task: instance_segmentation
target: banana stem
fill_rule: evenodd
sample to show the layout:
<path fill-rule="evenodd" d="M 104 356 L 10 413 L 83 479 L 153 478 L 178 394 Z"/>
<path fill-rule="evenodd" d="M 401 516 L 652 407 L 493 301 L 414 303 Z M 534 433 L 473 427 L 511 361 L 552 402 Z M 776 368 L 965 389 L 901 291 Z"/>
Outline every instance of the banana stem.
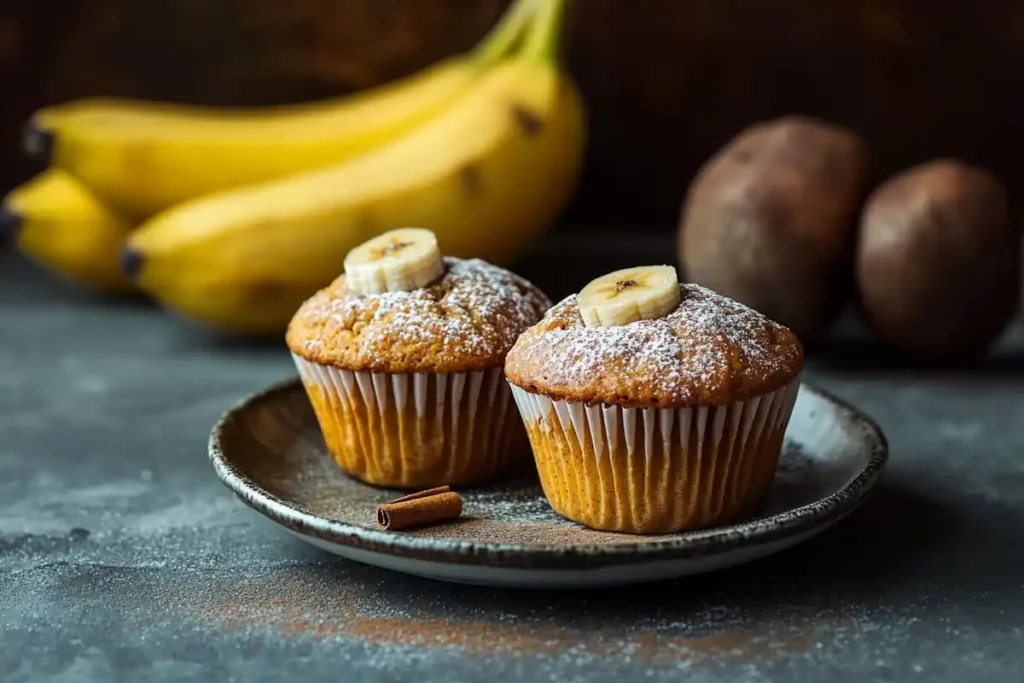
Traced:
<path fill-rule="evenodd" d="M 487 34 L 473 51 L 472 58 L 478 66 L 487 67 L 506 55 L 516 42 L 520 39 L 524 29 L 532 18 L 536 8 L 537 0 L 513 0 L 512 4 L 508 7 L 496 26 Z"/>
<path fill-rule="evenodd" d="M 536 59 L 540 61 L 553 61 L 558 59 L 564 18 L 567 0 L 539 0 L 542 4 L 530 32 L 527 36 L 522 55 L 527 58 Z"/>

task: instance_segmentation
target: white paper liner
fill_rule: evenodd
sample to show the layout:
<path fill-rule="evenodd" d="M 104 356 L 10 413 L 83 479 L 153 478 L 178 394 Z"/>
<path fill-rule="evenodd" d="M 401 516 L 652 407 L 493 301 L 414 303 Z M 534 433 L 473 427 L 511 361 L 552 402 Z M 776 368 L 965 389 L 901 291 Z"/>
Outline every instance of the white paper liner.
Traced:
<path fill-rule="evenodd" d="M 545 493 L 553 507 L 562 515 L 596 528 L 640 532 L 667 532 L 719 523 L 752 511 L 766 495 L 776 468 L 783 435 L 800 388 L 800 377 L 774 392 L 723 406 L 680 408 L 635 408 L 604 404 L 596 405 L 555 400 L 511 385 L 513 396 L 528 431 Z"/>
<path fill-rule="evenodd" d="M 526 441 L 521 422 L 514 417 L 509 388 L 501 366 L 475 371 L 456 373 L 379 373 L 347 370 L 310 362 L 293 354 L 293 360 L 310 396 L 329 451 L 347 473 L 374 484 L 409 488 L 486 482 L 530 461 L 524 448 L 515 448 Z"/>

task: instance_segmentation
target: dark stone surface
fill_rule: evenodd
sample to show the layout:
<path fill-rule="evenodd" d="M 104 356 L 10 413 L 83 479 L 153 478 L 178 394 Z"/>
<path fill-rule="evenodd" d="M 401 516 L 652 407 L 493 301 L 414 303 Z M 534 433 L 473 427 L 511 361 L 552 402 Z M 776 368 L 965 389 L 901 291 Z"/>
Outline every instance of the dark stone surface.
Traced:
<path fill-rule="evenodd" d="M 977 367 L 952 370 L 912 369 L 861 344 L 855 331 L 812 360 L 807 377 L 874 414 L 890 437 L 892 468 L 877 497 L 861 511 L 817 540 L 768 560 L 712 575 L 630 589 L 578 592 L 511 592 L 442 584 L 339 561 L 285 535 L 236 502 L 214 476 L 205 456 L 208 431 L 221 412 L 243 395 L 294 373 L 281 344 L 245 344 L 217 339 L 162 315 L 146 304 L 97 300 L 43 277 L 8 253 L 0 253 L 0 653 L 0 681 L 256 681 L 289 679 L 307 681 L 646 680 L 731 681 L 1021 681 L 1024 672 L 1024 335 L 1017 327 L 991 358 Z M 563 272 L 568 254 L 554 248 L 523 267 L 557 297 L 592 273 L 673 253 L 670 243 L 653 252 L 621 250 L 613 260 L 590 259 L 570 273 Z"/>

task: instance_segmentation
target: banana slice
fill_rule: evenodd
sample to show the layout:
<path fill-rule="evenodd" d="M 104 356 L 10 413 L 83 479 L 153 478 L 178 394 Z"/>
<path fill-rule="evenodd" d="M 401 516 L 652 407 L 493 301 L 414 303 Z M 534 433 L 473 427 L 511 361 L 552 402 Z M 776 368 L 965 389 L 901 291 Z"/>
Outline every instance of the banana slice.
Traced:
<path fill-rule="evenodd" d="M 410 291 L 429 285 L 443 275 L 445 269 L 435 234 L 429 230 L 418 228 L 400 228 L 380 235 L 351 250 L 346 257 L 344 264 L 347 284 L 350 290 L 361 295 L 374 295 L 387 292 Z"/>
<path fill-rule="evenodd" d="M 577 302 L 581 316 L 588 327 L 608 327 L 624 325 L 636 321 L 663 317 L 677 308 L 680 302 L 680 289 L 676 269 L 671 266 L 642 266 L 612 272 L 592 281 L 577 294 Z"/>

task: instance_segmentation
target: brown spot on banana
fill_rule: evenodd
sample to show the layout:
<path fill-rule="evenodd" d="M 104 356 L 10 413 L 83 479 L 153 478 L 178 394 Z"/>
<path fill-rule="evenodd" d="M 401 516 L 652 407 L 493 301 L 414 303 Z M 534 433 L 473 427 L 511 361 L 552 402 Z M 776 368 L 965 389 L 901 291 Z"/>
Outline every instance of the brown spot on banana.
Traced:
<path fill-rule="evenodd" d="M 631 279 L 627 279 L 616 282 L 616 294 L 622 293 L 624 291 L 631 288 L 638 286 L 638 284 L 635 280 Z"/>
<path fill-rule="evenodd" d="M 527 106 L 517 103 L 513 103 L 511 109 L 513 114 L 518 124 L 527 136 L 534 136 L 539 134 L 542 130 L 544 126 L 544 119 L 536 112 Z"/>
<path fill-rule="evenodd" d="M 374 254 L 377 259 L 384 258 L 404 249 L 414 243 L 411 242 L 399 240 L 389 244 L 375 251 Z"/>
<path fill-rule="evenodd" d="M 459 174 L 461 185 L 466 194 L 474 197 L 481 196 L 483 192 L 482 171 L 479 165 L 475 163 L 471 163 L 462 167 Z"/>

